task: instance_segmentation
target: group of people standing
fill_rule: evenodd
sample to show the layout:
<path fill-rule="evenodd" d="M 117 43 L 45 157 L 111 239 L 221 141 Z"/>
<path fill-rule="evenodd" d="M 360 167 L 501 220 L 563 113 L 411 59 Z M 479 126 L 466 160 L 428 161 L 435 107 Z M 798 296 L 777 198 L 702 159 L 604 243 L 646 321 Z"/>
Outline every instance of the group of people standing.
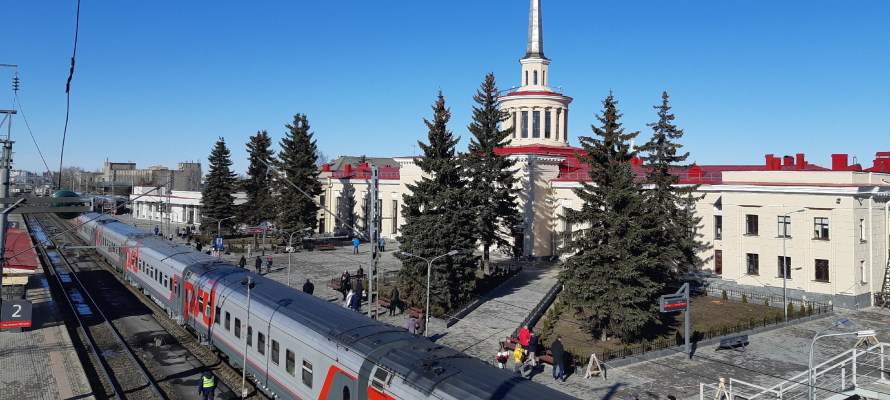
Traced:
<path fill-rule="evenodd" d="M 525 379 L 531 379 L 530 373 L 539 363 L 538 354 L 539 350 L 538 345 L 539 336 L 525 325 L 521 328 L 519 334 L 519 342 L 513 352 L 508 352 L 502 343 L 496 357 L 496 359 L 500 368 L 505 369 L 508 361 L 511 356 L 514 360 L 513 367 L 513 371 Z M 565 383 L 564 358 L 564 350 L 561 340 L 561 336 L 558 335 L 550 347 L 553 360 L 553 379 Z"/>
<path fill-rule="evenodd" d="M 271 256 L 267 256 L 264 262 L 261 256 L 257 255 L 255 261 L 255 272 L 258 274 L 262 274 L 263 267 L 265 262 L 266 273 L 271 272 L 273 261 Z M 243 254 L 238 263 L 240 268 L 244 269 L 246 268 L 247 260 Z"/>

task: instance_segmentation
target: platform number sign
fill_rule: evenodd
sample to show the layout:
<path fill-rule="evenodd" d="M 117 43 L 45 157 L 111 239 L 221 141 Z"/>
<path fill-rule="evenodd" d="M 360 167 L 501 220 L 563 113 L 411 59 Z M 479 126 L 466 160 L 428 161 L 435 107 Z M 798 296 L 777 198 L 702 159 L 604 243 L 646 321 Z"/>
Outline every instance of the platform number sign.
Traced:
<path fill-rule="evenodd" d="M 217 237 L 215 237 L 215 248 L 218 249 L 222 249 L 224 246 L 223 241 L 223 237 L 219 236 Z"/>
<path fill-rule="evenodd" d="M 11 301 L 7 300 L 2 302 L 2 309 L 0 309 L 0 328 L 4 329 L 9 328 L 31 327 L 32 311 L 32 304 L 28 301 L 23 300 L 15 301 Z"/>

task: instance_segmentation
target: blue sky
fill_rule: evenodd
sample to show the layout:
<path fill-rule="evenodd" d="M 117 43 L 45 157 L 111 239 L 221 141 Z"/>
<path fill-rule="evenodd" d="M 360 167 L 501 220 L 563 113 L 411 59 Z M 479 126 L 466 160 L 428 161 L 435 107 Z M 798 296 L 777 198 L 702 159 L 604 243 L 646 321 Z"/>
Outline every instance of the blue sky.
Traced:
<path fill-rule="evenodd" d="M 277 142 L 295 113 L 306 113 L 321 149 L 333 159 L 339 155 L 410 156 L 427 132 L 422 120 L 431 116 L 430 106 L 441 88 L 452 111 L 451 131 L 463 137 L 458 150 L 466 150 L 473 95 L 487 72 L 494 71 L 502 90 L 518 84 L 528 25 L 528 1 L 399 1 L 135 2 L 83 0 L 76 65 L 71 92 L 71 110 L 64 164 L 95 170 L 106 160 L 136 162 L 140 168 L 192 160 L 204 161 L 218 136 L 226 137 L 238 173 L 247 168 L 244 142 L 259 130 L 268 130 Z M 667 90 L 691 160 L 701 164 L 762 164 L 765 154 L 807 153 L 807 161 L 830 166 L 830 153 L 847 153 L 868 167 L 876 151 L 890 151 L 886 118 L 890 103 L 890 23 L 890 2 L 766 1 L 619 1 L 543 0 L 545 55 L 551 59 L 551 83 L 573 97 L 569 125 L 570 144 L 577 145 L 577 135 L 588 135 L 608 90 L 614 90 L 626 129 L 642 131 L 639 142 L 648 138 L 661 92 Z M 0 5 L 0 63 L 19 65 L 21 106 L 51 170 L 57 170 L 65 110 L 65 86 L 73 44 L 76 1 L 5 0 Z M 13 122 L 15 169 L 45 170 L 20 115 Z M 0 68 L 0 109 L 13 107 L 12 68 Z"/>

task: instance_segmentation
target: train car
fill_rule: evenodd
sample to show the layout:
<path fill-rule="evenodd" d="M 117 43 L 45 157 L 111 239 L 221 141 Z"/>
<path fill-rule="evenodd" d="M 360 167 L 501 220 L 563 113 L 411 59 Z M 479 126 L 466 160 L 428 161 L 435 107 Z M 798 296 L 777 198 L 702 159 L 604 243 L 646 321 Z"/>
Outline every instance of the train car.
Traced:
<path fill-rule="evenodd" d="M 171 318 L 188 327 L 205 343 L 221 351 L 235 368 L 244 368 L 255 380 L 259 388 L 272 398 L 291 399 L 353 400 L 462 399 L 514 399 L 545 398 L 555 400 L 575 398 L 534 382 L 523 379 L 455 350 L 439 345 L 401 328 L 386 324 L 212 257 L 139 230 L 115 220 L 95 214 L 85 214 L 77 220 L 84 224 L 77 229 L 83 237 L 93 240 L 100 236 L 107 243 L 121 243 L 137 250 L 116 258 L 118 251 L 99 252 L 111 262 L 122 259 L 127 278 L 169 311 Z M 254 283 L 248 290 L 247 277 Z"/>

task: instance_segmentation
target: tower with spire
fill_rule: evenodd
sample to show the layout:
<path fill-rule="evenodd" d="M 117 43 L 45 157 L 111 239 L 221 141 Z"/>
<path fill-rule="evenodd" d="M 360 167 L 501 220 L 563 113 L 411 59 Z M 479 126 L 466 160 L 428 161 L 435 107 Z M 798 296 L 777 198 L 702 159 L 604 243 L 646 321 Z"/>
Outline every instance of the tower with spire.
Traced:
<path fill-rule="evenodd" d="M 502 109 L 507 111 L 510 117 L 506 124 L 515 128 L 511 147 L 535 145 L 560 146 L 568 146 L 567 128 L 568 116 L 568 107 L 573 98 L 562 95 L 561 87 L 554 89 L 549 86 L 549 66 L 551 61 L 544 56 L 543 29 L 541 7 L 541 0 L 531 0 L 529 16 L 527 51 L 525 57 L 520 59 L 521 69 L 521 86 L 512 88 L 500 98 Z"/>

